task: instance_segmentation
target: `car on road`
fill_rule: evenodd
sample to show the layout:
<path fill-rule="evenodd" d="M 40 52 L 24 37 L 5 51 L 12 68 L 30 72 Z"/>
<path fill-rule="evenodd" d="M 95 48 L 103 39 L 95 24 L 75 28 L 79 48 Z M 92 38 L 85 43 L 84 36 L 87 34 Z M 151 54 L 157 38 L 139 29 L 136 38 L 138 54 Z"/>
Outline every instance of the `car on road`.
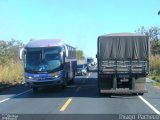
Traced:
<path fill-rule="evenodd" d="M 76 75 L 83 75 L 83 76 L 87 75 L 87 68 L 85 64 L 79 64 L 78 66 L 77 64 Z"/>
<path fill-rule="evenodd" d="M 87 68 L 87 73 L 89 71 L 89 67 L 87 63 L 85 65 L 84 63 L 86 70 Z"/>

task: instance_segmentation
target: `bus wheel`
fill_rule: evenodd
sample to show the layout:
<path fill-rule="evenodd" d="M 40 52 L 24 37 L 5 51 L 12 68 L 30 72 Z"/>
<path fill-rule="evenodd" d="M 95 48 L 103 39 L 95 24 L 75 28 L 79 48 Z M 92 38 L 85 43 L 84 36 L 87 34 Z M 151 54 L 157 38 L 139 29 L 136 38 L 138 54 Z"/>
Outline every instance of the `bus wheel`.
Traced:
<path fill-rule="evenodd" d="M 70 84 L 74 84 L 74 78 L 72 78 L 72 81 L 71 79 Z"/>
<path fill-rule="evenodd" d="M 63 82 L 61 86 L 64 90 L 65 89 L 67 85 L 67 80 L 68 82 L 67 78 L 68 80 L 67 76 L 66 78 L 63 78 Z"/>
<path fill-rule="evenodd" d="M 62 89 L 66 89 L 67 85 L 66 79 L 62 85 L 61 84 Z"/>
<path fill-rule="evenodd" d="M 33 87 L 32 89 L 34 93 L 38 92 L 38 87 Z"/>

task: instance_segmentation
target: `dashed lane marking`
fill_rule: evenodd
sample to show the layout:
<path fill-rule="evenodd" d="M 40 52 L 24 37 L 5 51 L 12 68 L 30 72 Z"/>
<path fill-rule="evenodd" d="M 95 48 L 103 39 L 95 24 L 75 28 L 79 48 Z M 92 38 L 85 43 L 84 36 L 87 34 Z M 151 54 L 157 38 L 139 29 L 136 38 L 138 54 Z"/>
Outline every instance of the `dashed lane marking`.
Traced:
<path fill-rule="evenodd" d="M 61 112 L 65 111 L 65 110 L 71 102 L 72 100 L 72 98 L 69 98 L 61 108 L 60 110 Z M 75 92 L 78 92 L 81 88 L 81 86 L 79 86 L 76 90 Z M 91 74 L 89 72 L 89 75 L 85 78 L 89 78 Z"/>
<path fill-rule="evenodd" d="M 72 99 L 73 98 L 69 98 L 61 108 L 60 110 L 61 112 L 65 111 L 65 110 L 70 103 L 71 103 Z"/>

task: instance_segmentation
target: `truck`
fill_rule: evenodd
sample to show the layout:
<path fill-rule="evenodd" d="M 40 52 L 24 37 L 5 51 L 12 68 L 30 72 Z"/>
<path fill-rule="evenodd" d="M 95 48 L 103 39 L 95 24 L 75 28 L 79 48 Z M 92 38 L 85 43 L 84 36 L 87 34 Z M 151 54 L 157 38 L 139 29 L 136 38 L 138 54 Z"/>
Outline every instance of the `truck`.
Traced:
<path fill-rule="evenodd" d="M 148 92 L 145 86 L 145 79 L 146 77 L 149 73 L 149 56 L 150 52 L 149 45 L 149 37 L 141 34 L 135 33 L 111 33 L 113 34 L 102 35 L 98 36 L 97 45 L 97 56 L 96 54 L 98 65 L 98 91 L 100 94 L 104 94 L 104 93 L 109 95 L 116 94 L 134 94 L 143 95 L 143 94 Z"/>
<path fill-rule="evenodd" d="M 34 92 L 38 91 L 38 88 L 42 87 L 55 86 L 60 86 L 63 88 L 65 88 L 69 82 L 73 83 L 74 82 L 75 72 L 77 64 L 76 55 L 76 48 L 73 47 L 67 44 L 63 43 L 63 41 L 59 39 L 38 39 L 40 40 L 35 40 L 29 41 L 25 47 L 24 48 L 20 48 L 19 53 L 19 59 L 24 59 L 24 72 L 25 84 L 33 89 L 33 93 Z"/>

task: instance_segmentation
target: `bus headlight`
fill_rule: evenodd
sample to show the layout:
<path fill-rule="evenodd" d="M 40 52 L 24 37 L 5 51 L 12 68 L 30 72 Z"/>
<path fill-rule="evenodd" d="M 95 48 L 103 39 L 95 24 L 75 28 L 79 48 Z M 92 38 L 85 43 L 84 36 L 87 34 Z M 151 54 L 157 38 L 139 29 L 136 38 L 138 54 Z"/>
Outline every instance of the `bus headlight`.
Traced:
<path fill-rule="evenodd" d="M 32 77 L 30 76 L 25 76 L 26 79 L 32 79 Z"/>
<path fill-rule="evenodd" d="M 53 76 L 56 78 L 59 76 L 57 75 Z"/>
<path fill-rule="evenodd" d="M 51 73 L 51 77 L 57 78 L 62 74 L 59 72 L 53 72 L 55 73 Z"/>

